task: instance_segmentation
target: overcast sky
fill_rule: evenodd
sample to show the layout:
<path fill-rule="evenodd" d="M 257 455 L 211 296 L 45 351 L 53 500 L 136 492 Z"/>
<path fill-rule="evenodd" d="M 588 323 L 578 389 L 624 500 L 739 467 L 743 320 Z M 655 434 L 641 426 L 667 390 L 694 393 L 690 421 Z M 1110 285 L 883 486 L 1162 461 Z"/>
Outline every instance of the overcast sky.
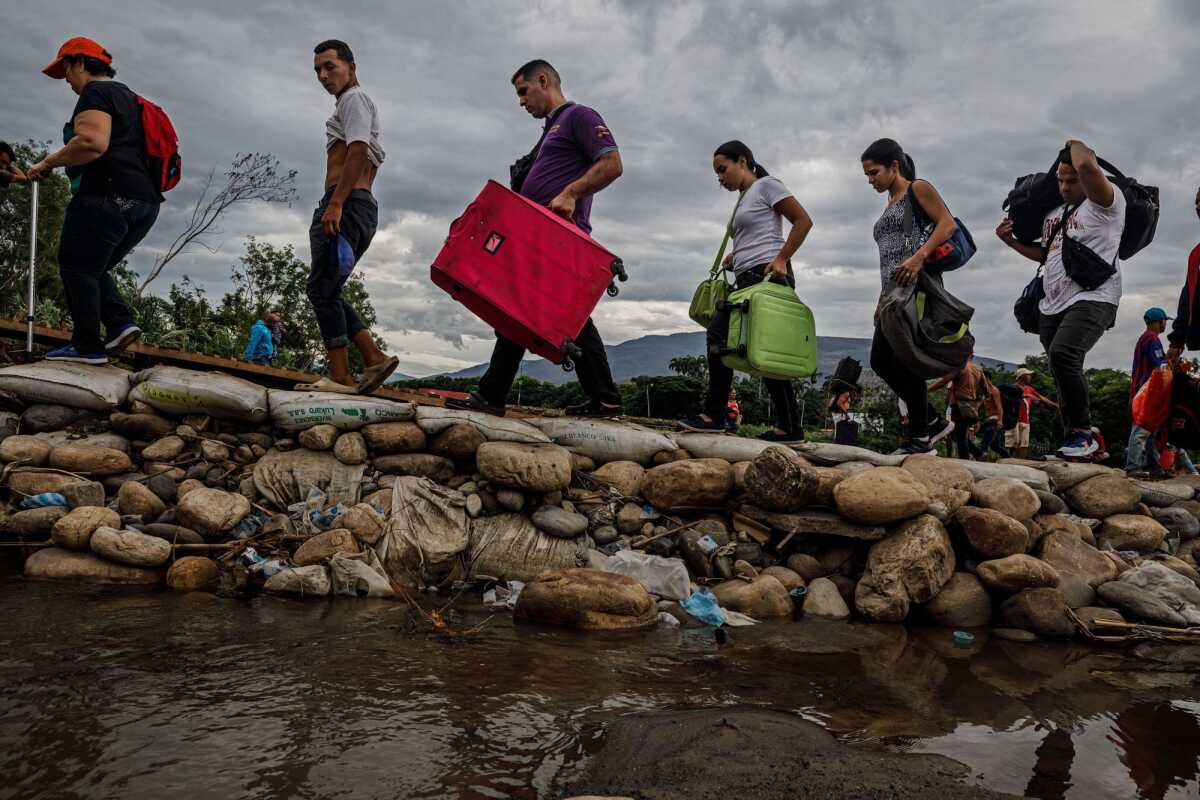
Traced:
<path fill-rule="evenodd" d="M 947 277 L 947 287 L 976 307 L 974 328 L 980 354 L 1017 361 L 1039 345 L 1015 326 L 1010 306 L 1035 268 L 994 238 L 1002 201 L 1016 176 L 1045 169 L 1067 138 L 1081 138 L 1128 174 L 1162 188 L 1162 217 L 1154 245 L 1123 266 L 1125 289 L 1117 326 L 1097 345 L 1088 364 L 1127 368 L 1145 307 L 1158 304 L 1173 312 L 1190 250 L 1200 237 L 1192 201 L 1200 176 L 1200 47 L 1200 2 L 1185 0 L 1046 2 L 908 1 L 461 3 L 367 2 L 107 2 L 15 4 L 4 13 L 2 139 L 57 138 L 75 100 L 67 85 L 39 74 L 64 39 L 90 35 L 112 52 L 121 80 L 165 107 L 182 137 L 186 182 L 170 194 L 156 228 L 130 261 L 144 275 L 156 254 L 183 226 L 198 177 L 242 151 L 270 151 L 299 173 L 299 200 L 290 207 L 245 206 L 224 221 L 221 250 L 182 257 L 154 284 L 160 293 L 185 273 L 220 297 L 247 234 L 275 244 L 291 243 L 307 261 L 307 225 L 323 187 L 324 123 L 333 105 L 312 72 L 312 46 L 326 37 L 344 38 L 355 50 L 361 82 L 380 108 L 387 159 L 376 182 L 381 228 L 361 265 L 389 347 L 401 355 L 401 371 L 422 375 L 485 361 L 493 343 L 489 330 L 429 282 L 429 266 L 451 223 L 489 178 L 506 179 L 507 165 L 534 145 L 541 125 L 519 108 L 508 78 L 528 58 L 544 57 L 560 69 L 568 98 L 597 108 L 615 133 L 626 169 L 622 178 L 596 197 L 593 236 L 624 259 L 631 275 L 618 300 L 603 299 L 595 318 L 609 344 L 648 334 L 695 330 L 686 313 L 692 291 L 709 266 L 735 198 L 720 189 L 710 168 L 713 149 L 726 139 L 741 138 L 809 211 L 816 225 L 795 259 L 800 297 L 813 308 L 821 335 L 869 336 L 878 286 L 878 254 L 870 232 L 884 202 L 867 184 L 857 157 L 870 141 L 885 135 L 899 140 L 974 235 L 980 252 L 966 269 Z"/>

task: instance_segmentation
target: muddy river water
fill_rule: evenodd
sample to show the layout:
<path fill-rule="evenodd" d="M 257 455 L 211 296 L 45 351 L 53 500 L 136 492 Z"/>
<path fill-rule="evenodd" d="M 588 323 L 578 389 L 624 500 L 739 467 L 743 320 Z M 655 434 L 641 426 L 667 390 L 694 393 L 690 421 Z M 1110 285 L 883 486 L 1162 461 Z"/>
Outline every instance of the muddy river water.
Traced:
<path fill-rule="evenodd" d="M 0 571 L 0 798 L 192 798 L 558 798 L 577 783 L 606 746 L 606 728 L 619 717 L 671 709 L 721 706 L 783 710 L 817 723 L 853 749 L 943 754 L 969 767 L 968 786 L 1039 798 L 1193 798 L 1199 796 L 1200 712 L 1200 649 L 1156 644 L 1113 652 L 1080 644 L 1018 644 L 981 636 L 970 650 L 955 647 L 949 630 L 809 621 L 736 629 L 719 645 L 710 629 L 658 629 L 643 633 L 592 635 L 512 624 L 511 615 L 466 605 L 450 622 L 456 631 L 486 622 L 476 635 L 449 640 L 417 624 L 402 603 L 379 601 L 298 602 L 262 597 L 249 601 L 29 583 L 6 561 Z M 730 796 L 712 785 L 679 796 Z M 730 752 L 728 759 L 753 760 L 756 753 Z"/>

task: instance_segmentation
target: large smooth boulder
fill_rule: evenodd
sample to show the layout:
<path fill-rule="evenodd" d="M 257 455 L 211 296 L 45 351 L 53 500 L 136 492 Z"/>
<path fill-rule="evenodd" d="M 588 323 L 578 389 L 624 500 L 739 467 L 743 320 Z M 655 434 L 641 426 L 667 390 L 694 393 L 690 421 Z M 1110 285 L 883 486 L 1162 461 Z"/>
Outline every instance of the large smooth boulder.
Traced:
<path fill-rule="evenodd" d="M 482 443 L 475 453 L 478 472 L 486 479 L 502 486 L 531 492 L 544 493 L 567 490 L 572 476 L 570 452 L 563 447 L 552 444 L 530 444 L 500 441 Z"/>
<path fill-rule="evenodd" d="M 385 474 L 428 478 L 440 483 L 448 480 L 455 475 L 454 463 L 450 460 L 440 456 L 424 453 L 401 453 L 379 456 L 374 459 L 374 467 Z"/>
<path fill-rule="evenodd" d="M 944 507 L 947 518 L 951 517 L 970 500 L 972 489 L 975 483 L 975 478 L 969 470 L 956 461 L 929 454 L 917 454 L 904 459 L 902 467 L 912 473 L 927 486 L 932 503 L 939 503 Z"/>
<path fill-rule="evenodd" d="M 479 448 L 487 439 L 484 433 L 475 425 L 466 423 L 456 423 L 437 434 L 430 440 L 428 448 L 431 453 L 445 457 L 455 461 L 469 461 L 474 458 Z"/>
<path fill-rule="evenodd" d="M 1066 491 L 1065 496 L 1068 503 L 1079 515 L 1090 518 L 1103 519 L 1116 514 L 1126 514 L 1134 511 L 1141 500 L 1141 491 L 1133 482 L 1119 475 L 1113 474 L 1103 474 L 1089 478 Z"/>
<path fill-rule="evenodd" d="M 611 461 L 599 467 L 591 473 L 591 477 L 617 490 L 622 496 L 631 497 L 637 496 L 638 492 L 646 471 L 643 466 L 633 461 Z"/>
<path fill-rule="evenodd" d="M 991 589 L 1003 592 L 1012 593 L 1029 588 L 1052 588 L 1058 585 L 1059 577 L 1057 571 L 1048 564 L 1027 554 L 1015 554 L 1004 558 L 986 561 L 979 564 L 977 568 L 977 575 L 983 584 Z"/>
<path fill-rule="evenodd" d="M 115 562 L 142 567 L 157 567 L 166 563 L 172 554 L 172 546 L 162 539 L 132 530 L 120 530 L 110 527 L 98 527 L 90 538 L 90 549 L 99 555 Z"/>
<path fill-rule="evenodd" d="M 115 412 L 109 416 L 110 430 L 132 440 L 153 440 L 171 433 L 175 430 L 176 424 L 172 421 L 156 414 L 143 413 L 131 414 Z"/>
<path fill-rule="evenodd" d="M 591 569 L 563 569 L 546 571 L 528 583 L 519 595 L 514 612 L 514 618 L 525 621 L 593 631 L 638 629 L 653 626 L 657 619 L 657 605 L 641 583 L 628 576 Z"/>
<path fill-rule="evenodd" d="M 1076 628 L 1067 603 L 1057 588 L 1024 588 L 1000 605 L 999 616 L 1001 623 L 1007 627 L 1030 631 L 1046 638 L 1055 639 L 1069 639 L 1075 634 Z"/>
<path fill-rule="evenodd" d="M 1191 512 L 1184 508 L 1172 506 L 1172 507 L 1152 509 L 1153 518 L 1166 528 L 1168 536 L 1182 540 L 1192 539 L 1200 535 L 1200 521 Z"/>
<path fill-rule="evenodd" d="M 421 452 L 426 449 L 427 440 L 426 435 L 416 423 L 403 421 L 401 422 L 385 422 L 366 425 L 362 428 L 361 432 L 370 451 L 376 455 L 399 453 Z"/>
<path fill-rule="evenodd" d="M 1039 510 L 1042 504 L 1035 490 L 1019 480 L 1003 477 L 996 477 L 977 481 L 972 491 L 972 498 L 977 505 L 998 511 L 1017 520 L 1031 519 Z"/>
<path fill-rule="evenodd" d="M 242 495 L 206 487 L 191 490 L 179 500 L 176 510 L 179 524 L 193 530 L 207 538 L 217 537 L 229 531 L 239 523 L 249 514 L 251 507 L 250 501 Z"/>
<path fill-rule="evenodd" d="M 142 532 L 162 539 L 172 544 L 205 544 L 204 538 L 193 530 L 178 525 L 166 523 L 152 523 L 141 526 Z"/>
<path fill-rule="evenodd" d="M 1060 592 L 1068 606 L 1073 609 L 1093 605 L 1096 597 L 1094 588 L 1082 577 L 1076 574 L 1060 572 L 1058 585 L 1054 587 Z"/>
<path fill-rule="evenodd" d="M 327 560 L 337 553 L 356 553 L 360 551 L 359 546 L 353 535 L 349 530 L 340 528 L 319 533 L 303 542 L 293 555 L 293 560 L 296 565 L 302 567 L 321 563 Z"/>
<path fill-rule="evenodd" d="M 77 480 L 62 487 L 61 492 L 67 500 L 70 507 L 75 508 L 86 506 L 104 506 L 106 494 L 103 484 L 93 481 Z"/>
<path fill-rule="evenodd" d="M 642 496 L 657 509 L 664 510 L 693 507 L 722 507 L 733 491 L 733 470 L 728 461 L 709 458 L 673 462 L 655 467 L 647 471 L 641 486 Z"/>
<path fill-rule="evenodd" d="M 1195 496 L 1195 490 L 1189 485 L 1168 481 L 1161 481 L 1155 482 L 1149 481 L 1133 480 L 1132 483 L 1141 491 L 1141 502 L 1152 508 L 1163 508 L 1171 506 L 1176 502 L 1193 500 Z"/>
<path fill-rule="evenodd" d="M 836 486 L 847 477 L 847 473 L 834 467 L 827 467 L 813 466 L 812 469 L 817 478 L 817 486 L 812 495 L 812 505 L 830 508 L 834 508 L 835 504 L 833 492 Z M 745 466 L 747 470 L 749 465 L 747 462 Z"/>
<path fill-rule="evenodd" d="M 117 493 L 117 503 L 119 511 L 123 515 L 139 516 L 148 521 L 152 521 L 158 518 L 166 509 L 166 505 L 160 497 L 139 481 L 130 480 L 123 483 Z"/>
<path fill-rule="evenodd" d="M 51 532 L 51 540 L 60 547 L 73 550 L 86 551 L 90 549 L 90 541 L 95 531 L 102 527 L 116 528 L 120 526 L 120 516 L 113 510 L 101 507 L 85 507 L 74 508 L 56 521 Z"/>
<path fill-rule="evenodd" d="M 97 475 L 114 475 L 129 471 L 133 466 L 128 454 L 113 448 L 82 445 L 60 445 L 53 448 L 50 454 L 49 463 L 52 467 L 70 472 Z"/>
<path fill-rule="evenodd" d="M 796 511 L 811 503 L 815 498 L 819 483 L 818 476 L 810 464 L 790 448 L 779 445 L 771 445 L 757 455 L 747 469 L 745 480 L 746 489 L 749 500 L 756 505 L 769 511 L 782 512 Z"/>
<path fill-rule="evenodd" d="M 27 558 L 24 565 L 24 575 L 30 579 L 65 580 L 80 583 L 93 583 L 150 586 L 159 585 L 163 576 L 160 570 L 146 568 L 111 562 L 90 552 L 85 553 L 55 547 L 38 550 Z"/>
<path fill-rule="evenodd" d="M 5 519 L 3 525 L 4 532 L 24 538 L 47 538 L 51 535 L 54 525 L 68 513 L 68 509 L 61 506 L 49 506 L 29 509 L 15 512 Z"/>
<path fill-rule="evenodd" d="M 48 442 L 30 435 L 14 435 L 4 438 L 0 443 L 0 461 L 7 463 L 15 462 L 32 466 L 46 466 L 53 446 Z"/>
<path fill-rule="evenodd" d="M 536 510 L 531 517 L 532 524 L 545 534 L 562 539 L 575 539 L 587 531 L 588 525 L 588 519 L 583 515 L 557 506 L 545 505 Z"/>
<path fill-rule="evenodd" d="M 217 562 L 212 559 L 202 556 L 186 556 L 172 563 L 166 574 L 166 581 L 167 587 L 173 590 L 187 592 L 215 589 L 220 578 L 220 570 Z"/>
<path fill-rule="evenodd" d="M 1144 553 L 1154 551 L 1162 544 L 1167 532 L 1165 527 L 1153 518 L 1136 514 L 1115 514 L 1104 519 L 1098 533 L 1100 538 L 1117 550 L 1133 550 Z"/>
<path fill-rule="evenodd" d="M 899 467 L 876 467 L 855 473 L 839 482 L 834 489 L 834 500 L 838 513 L 850 521 L 868 525 L 884 525 L 909 519 L 925 512 L 931 503 L 927 486 L 911 472 Z"/>
<path fill-rule="evenodd" d="M 64 474 L 59 472 L 49 472 L 34 468 L 27 469 L 16 469 L 8 474 L 8 484 L 10 491 L 20 495 L 34 495 L 46 492 L 61 492 L 65 486 L 77 483 L 81 480 L 76 476 Z"/>
<path fill-rule="evenodd" d="M 855 605 L 859 612 L 869 619 L 882 622 L 899 622 L 906 618 L 912 604 L 924 603 L 935 597 L 954 573 L 955 557 L 949 537 L 941 522 L 929 515 L 923 515 L 905 523 L 889 536 L 873 545 L 869 551 L 866 569 L 855 590 Z"/>
<path fill-rule="evenodd" d="M 1060 497 L 1052 492 L 1043 490 L 1036 490 L 1040 503 L 1039 515 L 1044 515 L 1065 514 L 1068 510 L 1066 502 Z"/>
<path fill-rule="evenodd" d="M 722 607 L 745 614 L 757 619 L 788 617 L 794 613 L 794 604 L 788 591 L 778 579 L 769 575 L 759 575 L 751 581 L 745 581 L 738 579 L 726 581 L 713 588 L 713 593 Z"/>
<path fill-rule="evenodd" d="M 338 438 L 333 449 L 334 455 L 341 463 L 353 466 L 364 463 L 367 459 L 369 454 L 365 440 L 362 434 L 356 431 L 352 431 L 341 434 Z"/>
<path fill-rule="evenodd" d="M 805 581 L 802 576 L 787 567 L 779 565 L 772 565 L 763 569 L 760 574 L 773 576 L 783 584 L 786 589 L 790 592 L 795 589 L 805 587 Z"/>
<path fill-rule="evenodd" d="M 1038 552 L 1040 559 L 1055 569 L 1058 573 L 1075 575 L 1083 579 L 1093 588 L 1117 578 L 1117 568 L 1112 560 L 1070 531 L 1061 530 L 1051 532 L 1042 538 Z"/>
<path fill-rule="evenodd" d="M 349 530 L 355 538 L 364 544 L 373 546 L 381 539 L 385 532 L 386 521 L 370 503 L 359 503 L 345 511 L 337 520 L 339 527 Z"/>
<path fill-rule="evenodd" d="M 1188 626 L 1200 625 L 1200 590 L 1192 580 L 1160 563 L 1149 561 L 1125 572 L 1116 583 L 1136 588 L 1169 607 L 1182 618 Z M 1101 596 L 1108 602 L 1109 597 L 1100 591 Z"/>
<path fill-rule="evenodd" d="M 165 435 L 141 450 L 141 457 L 144 462 L 171 462 L 180 456 L 187 447 L 186 441 L 178 435 Z"/>
<path fill-rule="evenodd" d="M 308 597 L 317 598 L 326 597 L 331 593 L 332 585 L 328 569 L 323 565 L 318 564 L 293 568 L 286 568 L 267 579 L 263 587 L 264 591 L 268 593 L 304 598 Z"/>
<path fill-rule="evenodd" d="M 325 451 L 331 449 L 338 438 L 339 432 L 338 428 L 330 424 L 318 424 L 299 432 L 298 441 L 301 446 L 307 449 L 317 451 Z"/>
<path fill-rule="evenodd" d="M 814 579 L 808 586 L 803 608 L 805 616 L 828 619 L 847 619 L 850 615 L 850 610 L 845 600 L 840 593 L 836 584 L 828 578 L 822 577 Z"/>
<path fill-rule="evenodd" d="M 1029 533 L 1026 527 L 1016 519 L 1002 512 L 989 508 L 963 507 L 955 514 L 955 520 L 961 528 L 965 537 L 973 549 L 986 559 L 992 559 L 1025 552 L 1029 541 Z"/>
<path fill-rule="evenodd" d="M 1050 515 L 1039 515 L 1034 518 L 1041 530 L 1043 538 L 1054 532 L 1067 532 L 1084 542 L 1094 540 L 1094 536 L 1090 527 L 1079 519 L 1063 514 L 1052 514 Z"/>
<path fill-rule="evenodd" d="M 983 627 L 991 621 L 992 605 L 989 594 L 976 576 L 966 572 L 956 572 L 935 596 L 924 605 L 924 609 L 930 620 L 944 627 L 962 628 Z"/>

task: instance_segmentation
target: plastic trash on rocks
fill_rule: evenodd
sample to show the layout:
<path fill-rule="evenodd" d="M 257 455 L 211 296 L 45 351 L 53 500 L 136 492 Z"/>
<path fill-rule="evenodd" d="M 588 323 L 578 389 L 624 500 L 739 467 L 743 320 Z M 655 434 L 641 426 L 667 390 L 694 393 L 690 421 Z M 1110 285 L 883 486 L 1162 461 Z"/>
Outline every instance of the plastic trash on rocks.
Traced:
<path fill-rule="evenodd" d="M 726 624 L 727 619 L 725 610 L 721 608 L 715 595 L 708 588 L 700 588 L 680 603 L 682 608 L 695 618 L 706 624 L 719 627 Z"/>
<path fill-rule="evenodd" d="M 483 602 L 490 607 L 513 609 L 525 584 L 521 581 L 513 580 L 507 582 L 507 586 L 499 584 L 485 592 L 483 596 Z"/>
<path fill-rule="evenodd" d="M 46 492 L 29 496 L 22 499 L 18 507 L 23 510 L 36 508 L 60 506 L 68 506 L 69 504 L 65 496 L 60 493 L 54 492 Z"/>
<path fill-rule="evenodd" d="M 336 553 L 330 561 L 330 575 L 333 593 L 337 595 L 365 597 L 393 597 L 395 592 L 376 553 L 372 550 L 368 549 L 359 553 Z"/>
<path fill-rule="evenodd" d="M 686 600 L 692 593 L 689 573 L 683 560 L 652 555 L 630 550 L 621 550 L 608 559 L 602 569 L 606 571 L 631 577 L 639 581 L 649 593 L 663 598 L 677 600 Z"/>

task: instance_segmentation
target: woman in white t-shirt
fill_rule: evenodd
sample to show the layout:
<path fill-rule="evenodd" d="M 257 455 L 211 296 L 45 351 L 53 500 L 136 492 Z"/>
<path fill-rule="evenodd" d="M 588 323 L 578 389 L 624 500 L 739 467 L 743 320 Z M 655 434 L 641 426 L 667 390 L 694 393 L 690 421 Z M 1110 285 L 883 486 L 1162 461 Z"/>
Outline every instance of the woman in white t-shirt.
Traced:
<path fill-rule="evenodd" d="M 779 178 L 771 177 L 754 158 L 752 151 L 741 141 L 734 140 L 718 146 L 713 157 L 713 168 L 721 188 L 741 193 L 730 224 L 732 251 L 723 264 L 735 274 L 735 290 L 759 283 L 769 274 L 771 280 L 796 286 L 789 259 L 802 244 L 812 227 L 812 219 Z M 719 350 L 725 346 L 729 323 L 729 312 L 718 312 L 710 324 L 707 334 L 709 382 L 703 413 L 680 421 L 681 426 L 693 430 L 718 432 L 724 430 L 723 419 L 734 372 L 722 363 Z M 765 379 L 777 418 L 774 429 L 763 434 L 758 438 L 779 442 L 802 441 L 804 437 L 799 418 L 795 394 L 790 381 Z M 785 218 L 791 227 L 785 239 L 782 222 Z"/>

